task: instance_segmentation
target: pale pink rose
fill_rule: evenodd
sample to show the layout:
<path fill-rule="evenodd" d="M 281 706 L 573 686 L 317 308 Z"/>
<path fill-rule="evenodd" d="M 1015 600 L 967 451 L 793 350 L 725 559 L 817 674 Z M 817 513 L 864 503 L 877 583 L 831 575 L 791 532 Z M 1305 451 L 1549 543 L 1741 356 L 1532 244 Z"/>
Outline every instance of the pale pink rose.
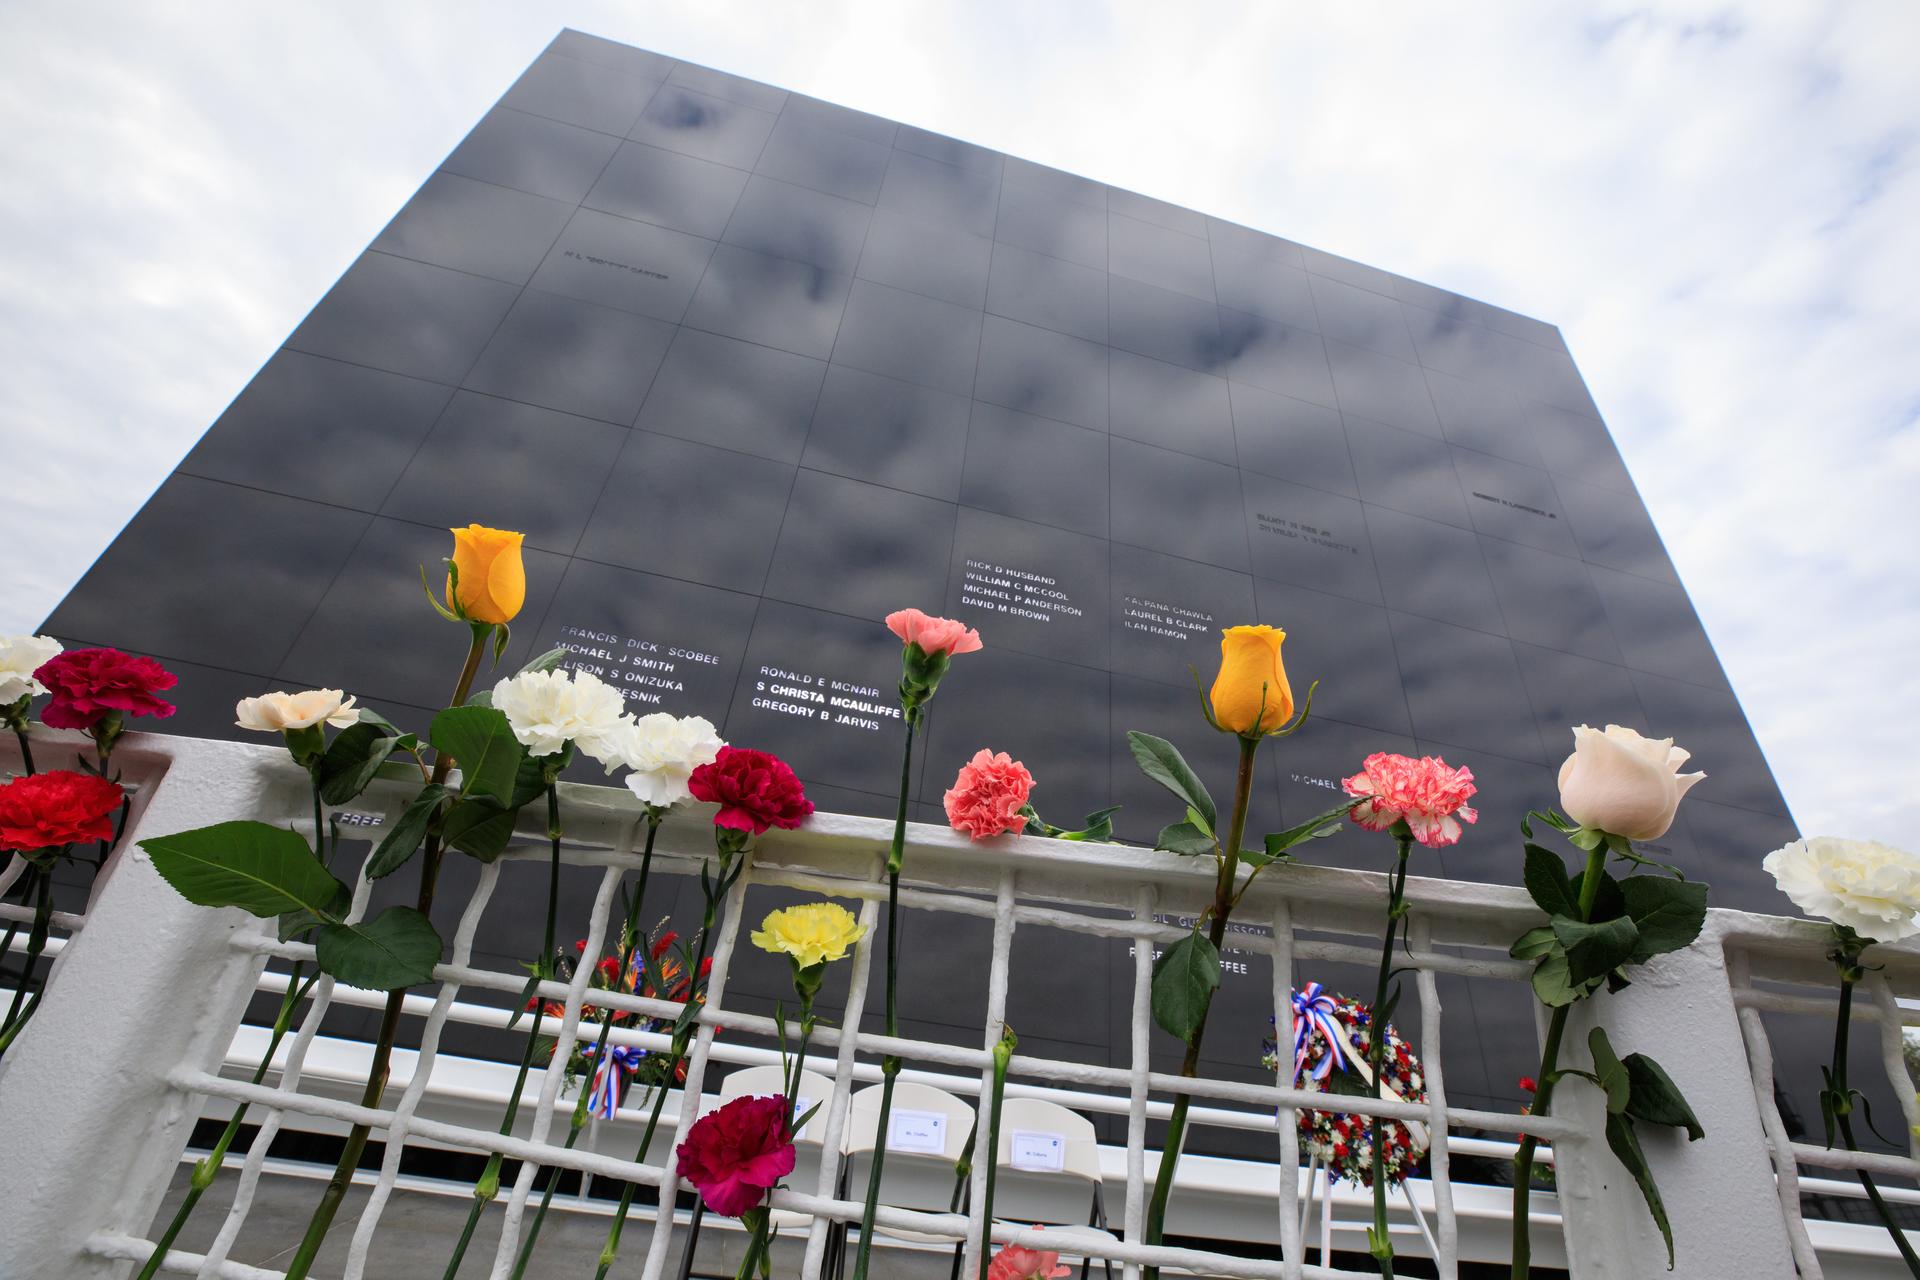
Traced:
<path fill-rule="evenodd" d="M 1350 812 L 1354 823 L 1367 830 L 1386 830 L 1404 818 L 1415 839 L 1424 846 L 1437 848 L 1457 843 L 1462 834 L 1461 822 L 1475 823 L 1479 814 L 1465 803 L 1477 792 L 1469 767 L 1451 768 L 1440 757 L 1413 758 L 1378 751 L 1365 759 L 1362 772 L 1342 781 L 1347 795 L 1367 797 Z"/>
<path fill-rule="evenodd" d="M 890 630 L 905 643 L 917 643 L 926 654 L 963 654 L 980 650 L 983 646 L 978 632 L 955 620 L 931 616 L 918 609 L 910 608 L 889 614 L 885 621 Z"/>
<path fill-rule="evenodd" d="M 944 794 L 945 809 L 952 828 L 968 833 L 973 840 L 982 840 L 1005 833 L 1022 833 L 1028 819 L 1019 811 L 1027 805 L 1035 780 L 1027 768 L 1004 752 L 994 754 L 983 748 L 960 769 L 952 788 Z"/>
<path fill-rule="evenodd" d="M 1019 1245 L 1010 1244 L 1003 1247 L 994 1257 L 987 1272 L 987 1280 L 1031 1280 L 1036 1277 L 1064 1277 L 1070 1275 L 1070 1268 L 1060 1264 L 1057 1252 L 1030 1249 Z"/>
<path fill-rule="evenodd" d="M 1561 806 L 1566 815 L 1584 826 L 1636 841 L 1656 840 L 1670 829 L 1682 796 L 1705 776 L 1702 772 L 1680 775 L 1678 770 L 1690 757 L 1690 753 L 1673 745 L 1673 739 L 1651 740 L 1629 728 L 1609 724 L 1603 732 L 1584 725 L 1573 728 L 1575 751 L 1563 762 L 1558 777 Z"/>

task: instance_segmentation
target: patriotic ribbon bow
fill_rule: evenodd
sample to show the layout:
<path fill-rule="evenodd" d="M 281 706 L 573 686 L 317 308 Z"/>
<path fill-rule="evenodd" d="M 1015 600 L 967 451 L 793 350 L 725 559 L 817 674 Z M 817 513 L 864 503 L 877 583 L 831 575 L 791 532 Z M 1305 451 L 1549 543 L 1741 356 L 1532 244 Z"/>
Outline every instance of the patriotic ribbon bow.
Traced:
<path fill-rule="evenodd" d="M 1337 1003 L 1318 982 L 1309 982 L 1304 989 L 1294 991 L 1292 998 L 1294 1013 L 1294 1081 L 1298 1083 L 1305 1068 L 1313 1032 L 1318 1027 L 1327 1041 L 1329 1050 L 1309 1072 L 1315 1081 L 1325 1081 L 1342 1055 L 1340 1049 L 1344 1043 L 1345 1029 L 1337 1016 Z"/>
<path fill-rule="evenodd" d="M 611 1046 L 596 1066 L 589 1093 L 589 1114 L 601 1119 L 611 1119 L 619 1109 L 627 1080 L 638 1068 L 648 1051 L 629 1046 Z M 597 1057 L 598 1045 L 582 1046 L 582 1054 L 590 1060 Z"/>

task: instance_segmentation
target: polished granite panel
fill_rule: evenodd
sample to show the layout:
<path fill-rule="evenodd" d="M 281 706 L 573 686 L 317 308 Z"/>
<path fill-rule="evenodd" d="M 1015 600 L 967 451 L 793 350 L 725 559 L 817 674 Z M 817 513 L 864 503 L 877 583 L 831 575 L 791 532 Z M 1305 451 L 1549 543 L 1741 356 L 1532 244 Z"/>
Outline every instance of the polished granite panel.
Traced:
<path fill-rule="evenodd" d="M 301 494 L 316 501 L 373 511 L 401 474 L 452 394 L 447 386 L 284 348 L 267 363 L 181 462 L 179 472 L 266 490 L 285 485 L 289 475 L 299 475 Z"/>
<path fill-rule="evenodd" d="M 1322 813 L 1371 750 L 1436 753 L 1476 770 L 1482 823 L 1421 865 L 1431 873 L 1512 882 L 1519 815 L 1549 801 L 1573 723 L 1624 723 L 1677 737 L 1711 776 L 1652 853 L 1702 871 L 1722 903 L 1780 908 L 1755 859 L 1793 834 L 1784 802 L 1592 399 L 1552 326 L 1245 226 L 733 75 L 568 30 L 478 123 L 244 390 L 48 622 L 56 635 L 150 650 L 182 671 L 182 713 L 160 728 L 232 735 L 232 699 L 265 687 L 340 686 L 421 726 L 446 689 L 466 638 L 419 599 L 421 570 L 438 587 L 451 526 L 478 520 L 525 531 L 530 595 L 495 678 L 556 643 L 622 688 L 632 709 L 708 715 L 732 741 L 781 753 L 829 810 L 889 815 L 899 770 L 898 647 L 880 619 L 908 604 L 978 624 L 988 647 L 956 664 L 915 754 L 910 815 L 939 822 L 941 793 L 972 750 L 1007 749 L 1036 769 L 1040 811 L 1063 826 L 1116 802 L 1123 836 L 1148 840 L 1177 808 L 1129 760 L 1122 732 L 1143 727 L 1182 744 L 1219 797 L 1231 783 L 1233 744 L 1200 721 L 1191 671 L 1211 678 L 1221 627 L 1258 620 L 1285 628 L 1295 695 L 1321 680 L 1307 727 L 1260 754 L 1255 830 Z M 1448 1051 L 1461 1096 L 1508 1105 L 1535 1055 L 1521 988 L 1477 979 L 1442 991 L 1468 1023 Z M 1124 1060 L 1125 943 L 1094 948 L 1115 973 L 1103 995 L 1067 964 L 1010 998 L 1021 1020 L 1067 1019 L 1044 1050 L 1097 1062 Z M 1268 1002 L 1264 958 L 1238 951 L 1221 1008 L 1247 1022 L 1209 1047 L 1208 1069 L 1252 1079 Z M 915 955 L 924 981 L 977 964 L 984 931 L 969 925 Z M 1307 849 L 1308 861 L 1379 868 L 1392 841 L 1351 829 Z M 972 1042 L 963 1014 L 928 992 L 909 1011 L 915 1032 Z M 524 921 L 489 916 L 481 950 L 503 962 L 533 936 Z M 1254 1150 L 1258 1137 L 1207 1130 L 1206 1150 Z M 1351 988 L 1371 975 L 1330 964 L 1313 976 Z M 1062 1013 L 1063 991 L 1096 994 Z"/>

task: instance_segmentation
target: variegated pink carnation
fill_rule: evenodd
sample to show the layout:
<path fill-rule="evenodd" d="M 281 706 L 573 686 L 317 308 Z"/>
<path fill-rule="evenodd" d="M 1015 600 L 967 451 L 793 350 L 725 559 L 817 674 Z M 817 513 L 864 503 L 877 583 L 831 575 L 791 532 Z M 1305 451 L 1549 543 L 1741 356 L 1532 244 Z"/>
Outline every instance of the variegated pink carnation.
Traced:
<path fill-rule="evenodd" d="M 1037 1277 L 1062 1277 L 1070 1275 L 1070 1268 L 1060 1264 L 1057 1252 L 1030 1249 L 1019 1245 L 1010 1244 L 1003 1247 L 994 1257 L 987 1272 L 987 1280 L 1032 1280 Z"/>
<path fill-rule="evenodd" d="M 1028 803 L 1034 780 L 1030 770 L 1004 752 L 993 753 L 983 748 L 960 769 L 952 788 L 945 793 L 944 802 L 950 825 L 978 841 L 1005 833 L 1022 833 L 1028 819 L 1020 812 Z"/>
<path fill-rule="evenodd" d="M 1378 751 L 1365 759 L 1363 772 L 1343 780 L 1344 789 L 1349 796 L 1367 797 L 1350 812 L 1354 823 L 1367 830 L 1386 830 L 1404 818 L 1416 841 L 1426 846 L 1437 848 L 1457 843 L 1463 832 L 1460 824 L 1477 822 L 1477 812 L 1466 804 L 1477 792 L 1469 767 L 1450 768 L 1440 757 L 1413 758 Z"/>
<path fill-rule="evenodd" d="M 927 654 L 962 654 L 980 650 L 983 646 L 978 632 L 958 621 L 929 615 L 915 607 L 890 613 L 885 620 L 888 627 L 903 643 L 915 643 Z"/>

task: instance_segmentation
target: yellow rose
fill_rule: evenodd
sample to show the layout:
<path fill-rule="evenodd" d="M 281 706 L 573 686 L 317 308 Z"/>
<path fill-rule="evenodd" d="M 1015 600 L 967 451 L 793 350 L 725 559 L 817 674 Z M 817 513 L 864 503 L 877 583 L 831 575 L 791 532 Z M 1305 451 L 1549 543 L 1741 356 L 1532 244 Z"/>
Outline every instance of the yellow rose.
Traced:
<path fill-rule="evenodd" d="M 453 560 L 457 575 L 457 603 L 455 599 L 455 574 L 449 574 L 448 603 L 476 622 L 502 624 L 512 621 L 524 604 L 526 583 L 522 554 L 523 534 L 472 524 L 466 528 L 450 530 L 455 540 Z"/>
<path fill-rule="evenodd" d="M 764 951 L 789 956 L 797 968 L 804 969 L 844 957 L 849 949 L 865 932 L 852 913 L 836 903 L 821 901 L 773 911 L 764 919 L 761 929 L 751 935 L 752 942 Z"/>
<path fill-rule="evenodd" d="M 1209 697 L 1217 724 L 1242 736 L 1271 733 L 1290 721 L 1295 706 L 1280 653 L 1286 633 L 1271 626 L 1242 626 L 1224 629 L 1221 647 L 1223 660 Z"/>

